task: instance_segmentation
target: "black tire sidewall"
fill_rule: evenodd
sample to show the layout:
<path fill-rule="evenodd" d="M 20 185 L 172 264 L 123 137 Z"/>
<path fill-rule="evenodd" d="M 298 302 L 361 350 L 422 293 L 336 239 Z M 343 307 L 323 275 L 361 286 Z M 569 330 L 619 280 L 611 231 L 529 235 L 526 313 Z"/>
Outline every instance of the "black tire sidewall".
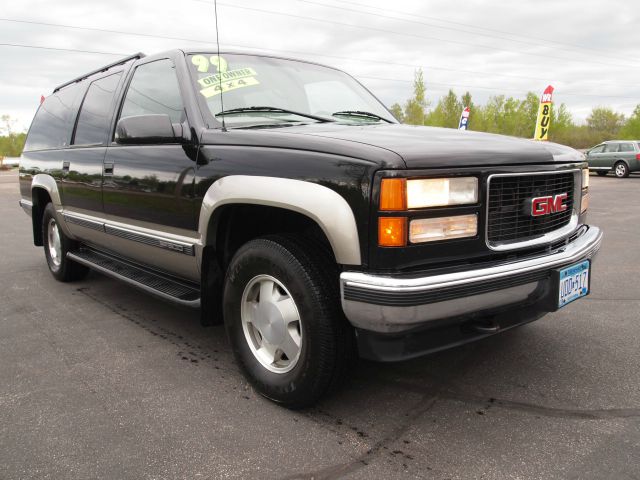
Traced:
<path fill-rule="evenodd" d="M 313 391 L 322 387 L 317 384 L 318 377 L 330 366 L 331 355 L 327 355 L 326 348 L 331 342 L 327 328 L 326 319 L 320 318 L 324 310 L 322 305 L 318 305 L 318 297 L 312 293 L 319 287 L 309 273 L 296 258 L 279 244 L 269 240 L 261 239 L 249 243 L 240 249 L 232 261 L 227 274 L 224 291 L 224 310 L 225 324 L 233 350 L 239 365 L 255 387 L 265 396 L 277 402 L 295 405 L 299 391 L 301 395 L 314 395 Z M 302 349 L 296 365 L 291 371 L 284 373 L 275 373 L 268 370 L 256 359 L 248 344 L 243 330 L 241 316 L 241 301 L 245 286 L 255 277 L 262 274 L 271 275 L 284 285 L 294 299 L 301 318 L 302 338 Z"/>
<path fill-rule="evenodd" d="M 88 268 L 82 265 L 78 264 L 67 258 L 67 253 L 73 250 L 77 243 L 66 236 L 56 215 L 56 210 L 52 203 L 48 203 L 44 209 L 42 221 L 42 233 L 43 243 L 47 264 L 50 272 L 56 279 L 62 282 L 68 282 L 81 279 L 85 277 L 89 270 Z M 60 265 L 56 266 L 52 260 L 50 255 L 47 229 L 50 219 L 54 219 L 58 227 L 60 237 L 61 251 L 61 260 Z"/>
<path fill-rule="evenodd" d="M 65 247 L 64 236 L 56 216 L 54 207 L 50 202 L 45 208 L 43 215 L 42 226 L 42 236 L 45 255 L 49 269 L 53 276 L 60 280 L 62 280 L 64 276 L 65 259 L 66 255 Z M 49 249 L 48 226 L 51 219 L 55 221 L 58 226 L 60 236 L 61 248 L 61 258 L 60 265 L 55 265 L 51 257 Z"/>

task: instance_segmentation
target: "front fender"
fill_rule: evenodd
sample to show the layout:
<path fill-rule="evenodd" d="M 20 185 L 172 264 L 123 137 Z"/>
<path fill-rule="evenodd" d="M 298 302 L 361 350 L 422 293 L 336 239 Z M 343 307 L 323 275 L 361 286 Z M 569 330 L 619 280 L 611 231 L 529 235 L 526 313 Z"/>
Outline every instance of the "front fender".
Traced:
<path fill-rule="evenodd" d="M 294 211 L 309 217 L 322 229 L 330 243 L 337 263 L 347 265 L 358 265 L 362 263 L 358 233 L 355 219 L 352 209 L 344 198 L 336 192 L 324 186 L 309 182 L 298 180 L 273 177 L 233 175 L 219 179 L 210 186 L 204 197 L 199 219 L 200 248 L 215 243 L 215 233 L 209 230 L 210 221 L 219 207 L 229 204 L 250 204 L 276 207 Z"/>

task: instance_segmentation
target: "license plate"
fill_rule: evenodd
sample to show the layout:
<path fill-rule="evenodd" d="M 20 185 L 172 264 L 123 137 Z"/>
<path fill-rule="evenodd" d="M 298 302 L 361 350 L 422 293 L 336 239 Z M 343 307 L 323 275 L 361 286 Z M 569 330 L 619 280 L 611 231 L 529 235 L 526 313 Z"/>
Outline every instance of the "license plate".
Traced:
<path fill-rule="evenodd" d="M 581 297 L 586 296 L 589 292 L 589 282 L 590 264 L 588 260 L 560 270 L 559 275 L 560 279 L 559 284 L 558 309 Z"/>

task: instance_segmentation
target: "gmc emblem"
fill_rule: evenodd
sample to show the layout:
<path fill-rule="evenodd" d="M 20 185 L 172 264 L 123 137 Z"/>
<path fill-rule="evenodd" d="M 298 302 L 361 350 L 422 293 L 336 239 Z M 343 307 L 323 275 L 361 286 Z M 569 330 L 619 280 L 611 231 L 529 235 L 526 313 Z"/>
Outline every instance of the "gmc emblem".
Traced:
<path fill-rule="evenodd" d="M 541 216 L 557 212 L 562 212 L 567 210 L 567 206 L 563 203 L 568 197 L 567 193 L 562 193 L 554 196 L 536 197 L 531 200 L 531 215 L 535 217 Z"/>

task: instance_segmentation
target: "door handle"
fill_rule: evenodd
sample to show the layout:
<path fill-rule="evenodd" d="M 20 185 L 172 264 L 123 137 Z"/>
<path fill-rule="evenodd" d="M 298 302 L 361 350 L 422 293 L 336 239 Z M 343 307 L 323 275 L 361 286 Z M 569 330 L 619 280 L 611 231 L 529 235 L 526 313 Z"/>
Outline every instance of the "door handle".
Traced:
<path fill-rule="evenodd" d="M 68 173 L 70 169 L 70 162 L 68 161 L 64 161 L 62 167 L 63 174 L 64 173 Z"/>
<path fill-rule="evenodd" d="M 114 171 L 114 163 L 104 163 L 104 175 L 113 175 Z"/>

